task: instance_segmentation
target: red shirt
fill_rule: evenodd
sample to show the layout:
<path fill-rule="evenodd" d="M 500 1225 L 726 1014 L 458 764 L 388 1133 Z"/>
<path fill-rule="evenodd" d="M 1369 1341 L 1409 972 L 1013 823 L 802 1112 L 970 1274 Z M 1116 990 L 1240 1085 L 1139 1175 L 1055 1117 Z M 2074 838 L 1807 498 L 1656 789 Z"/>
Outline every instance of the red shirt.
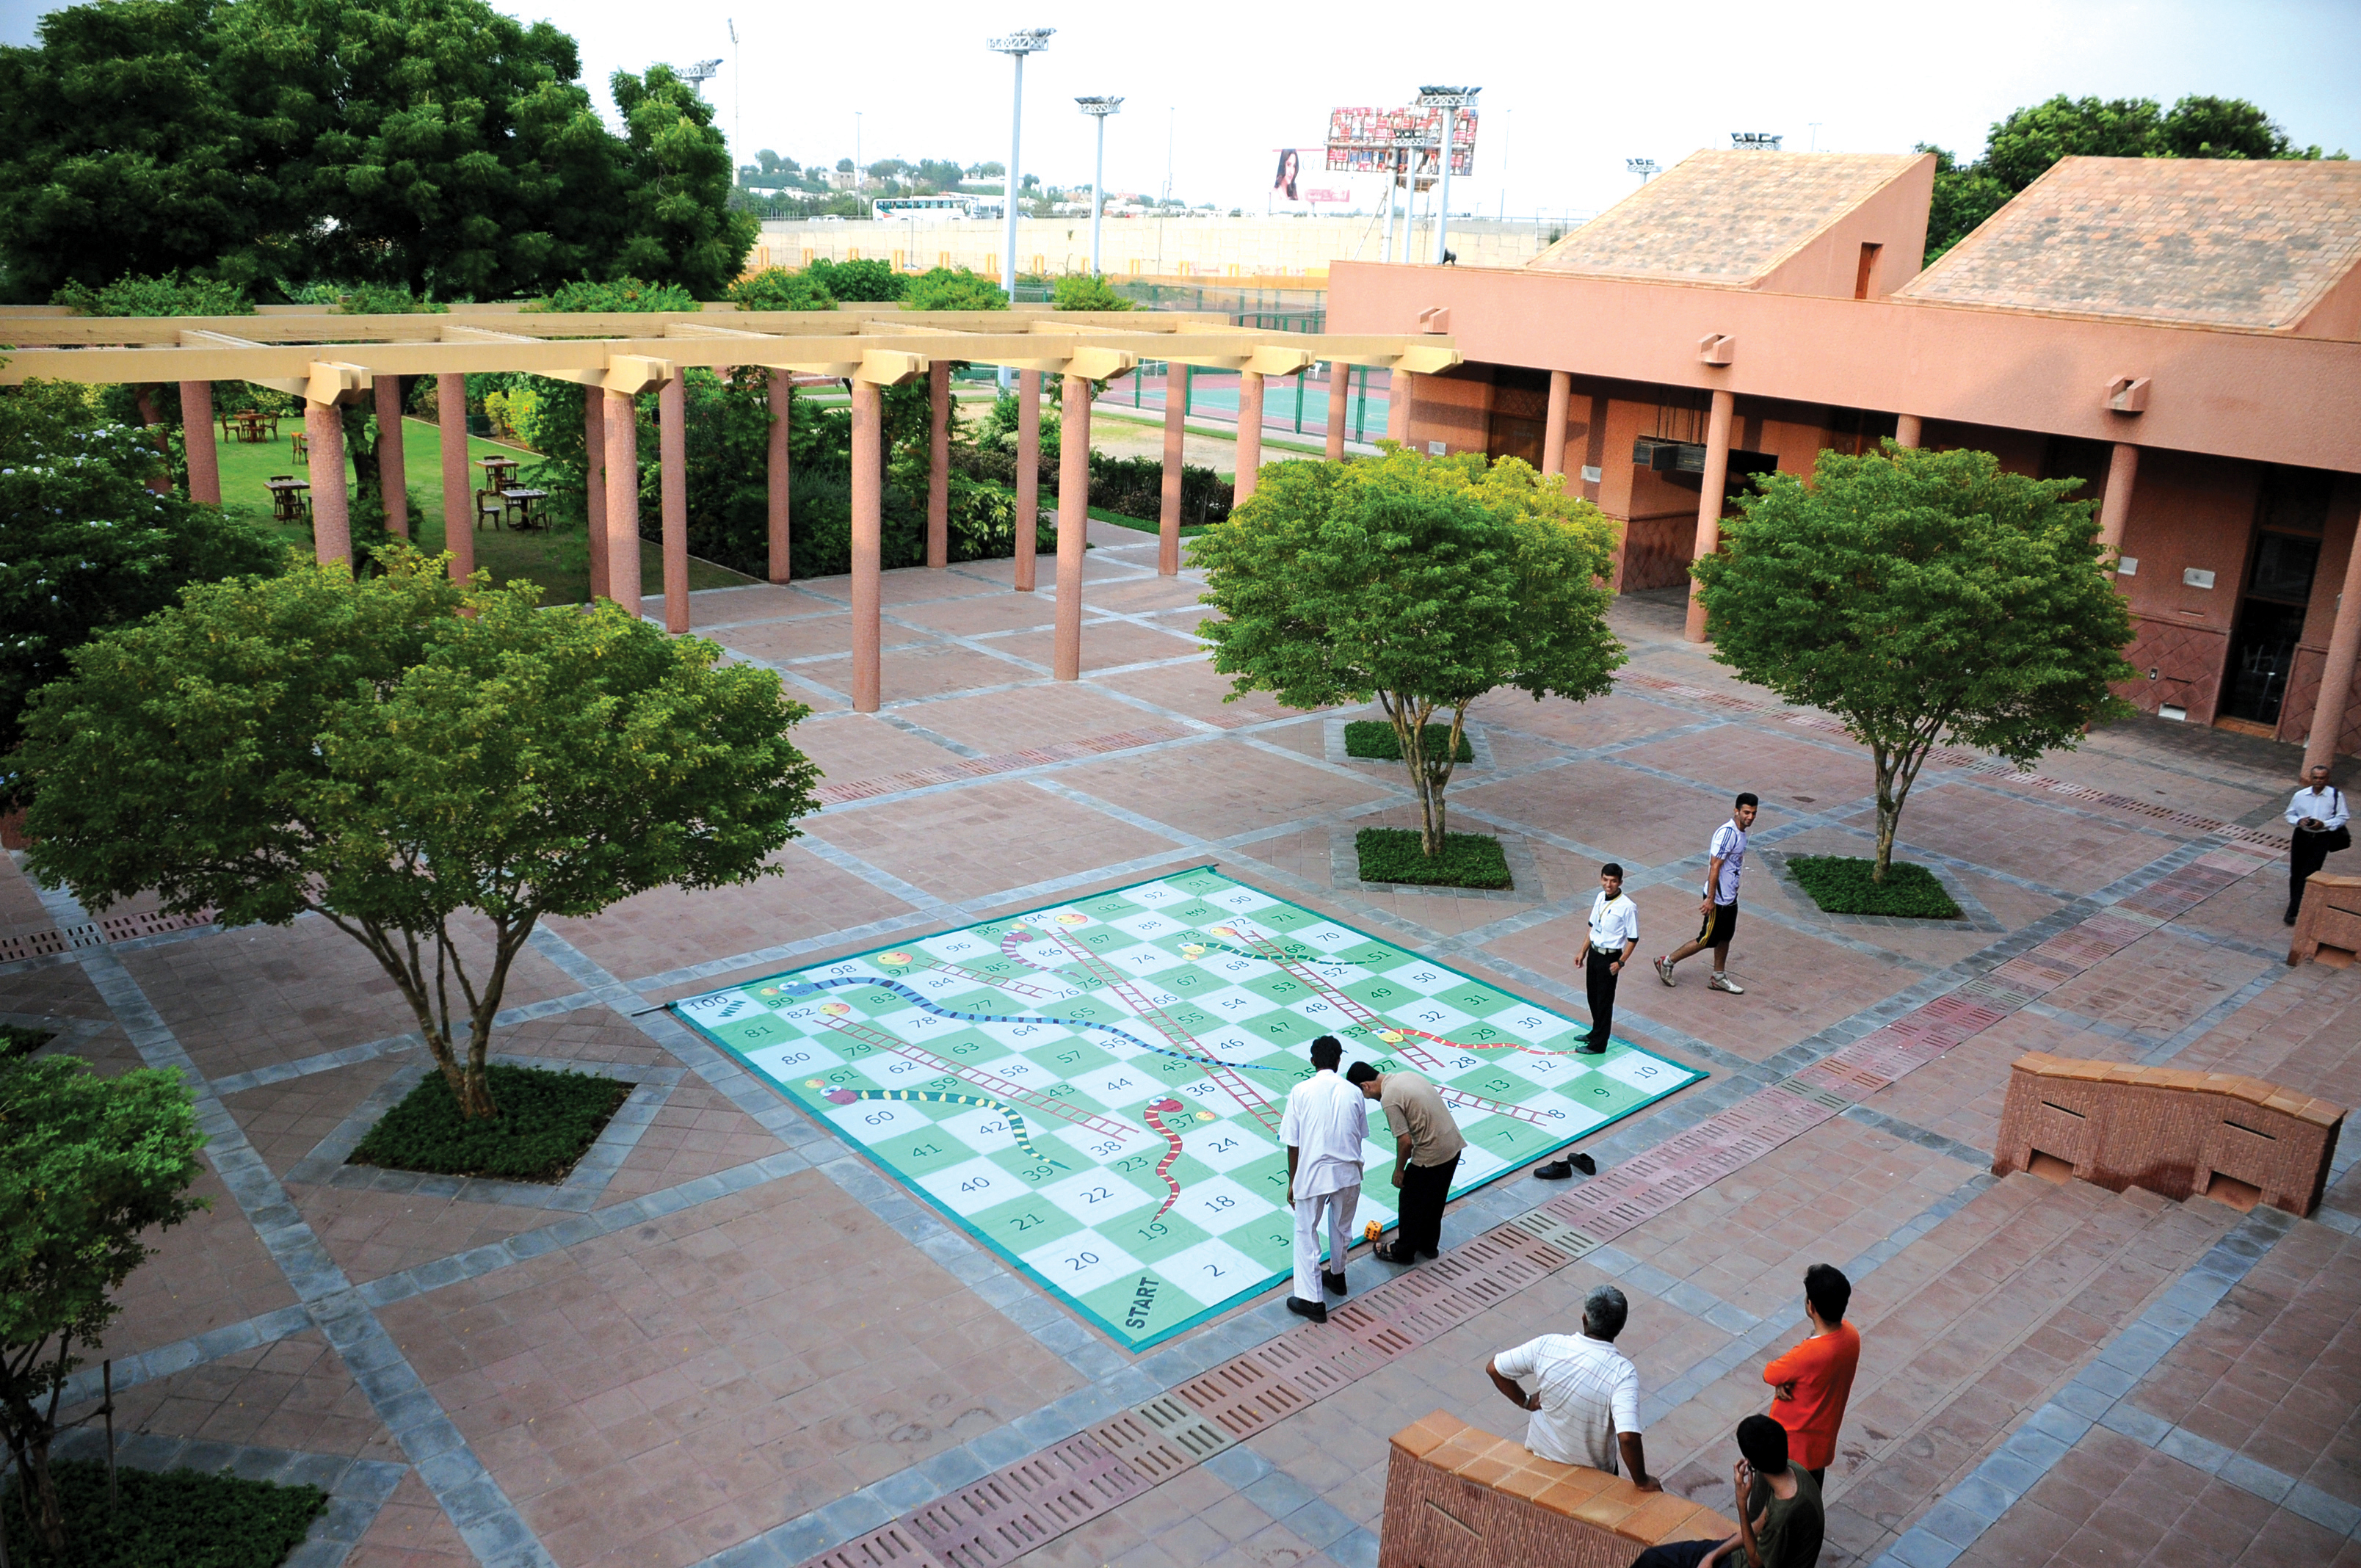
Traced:
<path fill-rule="evenodd" d="M 1790 1463 L 1808 1470 L 1826 1468 L 1835 1457 L 1837 1438 L 1857 1368 L 1861 1344 L 1859 1332 L 1846 1321 L 1828 1332 L 1807 1339 L 1764 1367 L 1763 1379 L 1774 1387 L 1794 1382 L 1793 1398 L 1773 1398 L 1769 1412 L 1789 1434 Z"/>

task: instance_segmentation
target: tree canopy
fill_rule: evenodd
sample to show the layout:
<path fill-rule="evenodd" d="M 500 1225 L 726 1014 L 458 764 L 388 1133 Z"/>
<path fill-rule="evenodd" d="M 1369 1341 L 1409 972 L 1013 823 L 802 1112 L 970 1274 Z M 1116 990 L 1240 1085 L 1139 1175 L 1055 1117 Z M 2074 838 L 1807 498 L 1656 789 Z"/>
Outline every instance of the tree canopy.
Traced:
<path fill-rule="evenodd" d="M 576 41 L 546 21 L 525 25 L 476 0 L 104 0 L 49 12 L 35 47 L 0 49 L 0 264 L 16 298 L 41 301 L 70 283 L 97 288 L 122 275 L 192 274 L 240 286 L 259 300 L 281 299 L 314 280 L 395 285 L 438 299 L 531 295 L 567 278 L 638 273 L 714 295 L 742 262 L 755 232 L 751 218 L 726 213 L 731 172 L 710 112 L 664 67 L 610 83 L 629 134 L 609 131 L 583 86 Z"/>
<path fill-rule="evenodd" d="M 1135 308 L 1133 301 L 1119 292 L 1100 275 L 1078 272 L 1060 277 L 1052 288 L 1051 304 L 1058 310 L 1108 312 L 1128 311 Z"/>
<path fill-rule="evenodd" d="M 1445 830 L 1444 797 L 1469 705 L 1499 687 L 1579 700 L 1606 692 L 1624 653 L 1605 622 L 1614 531 L 1603 514 L 1516 458 L 1489 462 L 1478 453 L 1429 459 L 1391 445 L 1384 457 L 1349 462 L 1282 461 L 1264 466 L 1252 498 L 1193 542 L 1191 564 L 1208 570 L 1206 601 L 1220 613 L 1198 629 L 1215 647 L 1215 670 L 1234 678 L 1231 698 L 1258 689 L 1298 709 L 1378 698 L 1393 725 L 1422 808 L 1424 853 L 1440 853 Z M 1439 708 L 1452 709 L 1448 745 L 1429 747 L 1424 729 Z"/>
<path fill-rule="evenodd" d="M 997 281 L 966 268 L 938 267 L 910 279 L 901 299 L 905 309 L 923 311 L 1001 311 L 1008 309 L 1008 295 Z"/>
<path fill-rule="evenodd" d="M 32 874 L 70 887 L 93 911 L 152 887 L 168 911 L 214 908 L 223 925 L 280 924 L 314 912 L 363 945 L 400 989 L 455 1095 L 471 1116 L 495 1113 L 485 1080 L 485 1058 L 509 968 L 543 916 L 585 916 L 654 886 L 707 889 L 780 873 L 771 858 L 811 810 L 818 772 L 786 736 L 808 710 L 785 697 L 774 671 L 719 663 L 717 644 L 673 637 L 611 607 L 542 611 L 533 584 L 450 583 L 446 561 L 395 547 L 383 576 L 355 582 L 338 563 L 187 590 L 181 605 L 103 634 L 71 655 L 72 673 L 35 697 L 19 758 L 38 791 L 27 821 Z"/>
<path fill-rule="evenodd" d="M 1891 445 L 1856 457 L 1823 449 L 1808 484 L 1796 474 L 1767 474 L 1737 503 L 1743 515 L 1722 523 L 1721 550 L 1693 564 L 1716 660 L 1789 702 L 1831 712 L 1872 752 L 1877 802 L 1876 880 L 1883 882 L 1903 806 L 1927 757 L 1937 745 L 1951 741 L 2028 767 L 2048 750 L 2073 748 L 2088 724 L 2130 710 L 2108 688 L 2136 674 L 2121 652 L 2133 635 L 2129 609 L 2106 576 L 2091 503 L 2069 499 L 2080 479 L 2039 480 L 2007 472 L 1986 452 L 1902 449 Z"/>

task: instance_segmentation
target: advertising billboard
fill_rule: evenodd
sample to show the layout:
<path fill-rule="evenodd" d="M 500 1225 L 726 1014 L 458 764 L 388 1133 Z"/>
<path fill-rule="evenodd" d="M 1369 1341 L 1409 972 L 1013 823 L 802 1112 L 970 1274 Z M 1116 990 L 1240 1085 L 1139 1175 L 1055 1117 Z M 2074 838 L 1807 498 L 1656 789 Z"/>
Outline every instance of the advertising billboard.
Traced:
<path fill-rule="evenodd" d="M 1422 184 L 1437 176 L 1444 110 L 1414 107 L 1349 107 L 1332 110 L 1326 149 L 1326 169 L 1331 171 L 1381 173 L 1410 169 Z M 1478 117 L 1473 110 L 1462 110 L 1454 118 L 1451 171 L 1455 176 L 1471 175 Z"/>

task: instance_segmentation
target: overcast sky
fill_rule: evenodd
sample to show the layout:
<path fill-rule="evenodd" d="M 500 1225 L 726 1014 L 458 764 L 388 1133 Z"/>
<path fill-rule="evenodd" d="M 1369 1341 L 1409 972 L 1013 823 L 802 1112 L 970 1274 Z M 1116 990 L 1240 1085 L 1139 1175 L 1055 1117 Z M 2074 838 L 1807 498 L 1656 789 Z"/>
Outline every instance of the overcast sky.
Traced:
<path fill-rule="evenodd" d="M 1279 147 L 1319 147 L 1332 105 L 1401 104 L 1422 83 L 1481 85 L 1483 116 L 1474 179 L 1454 183 L 1454 210 L 1596 210 L 1630 190 L 1627 157 L 1669 163 L 1741 130 L 1783 133 L 1791 150 L 1899 151 L 1926 139 L 1971 158 L 1993 119 L 2050 95 L 2246 97 L 2262 105 L 2299 141 L 2361 153 L 2361 0 L 1983 0 L 1973 5 L 1806 8 L 1721 0 L 1616 7 L 1494 0 L 1288 6 L 1285 12 L 1062 0 L 759 6 L 741 0 L 526 0 L 508 8 L 552 20 L 579 38 L 595 97 L 611 116 L 605 82 L 614 70 L 723 57 L 708 93 L 742 158 L 763 147 L 808 163 L 851 156 L 859 114 L 861 158 L 1004 159 L 1008 147 L 1011 64 L 983 49 L 985 32 L 1046 25 L 1059 31 L 1026 70 L 1025 168 L 1057 184 L 1089 180 L 1092 140 L 1075 94 L 1125 94 L 1107 136 L 1108 188 L 1159 192 L 1165 184 L 1169 138 L 1175 195 L 1260 209 Z M 0 38 L 30 42 L 40 0 L 0 0 Z M 1303 185 L 1341 187 L 1310 156 Z"/>

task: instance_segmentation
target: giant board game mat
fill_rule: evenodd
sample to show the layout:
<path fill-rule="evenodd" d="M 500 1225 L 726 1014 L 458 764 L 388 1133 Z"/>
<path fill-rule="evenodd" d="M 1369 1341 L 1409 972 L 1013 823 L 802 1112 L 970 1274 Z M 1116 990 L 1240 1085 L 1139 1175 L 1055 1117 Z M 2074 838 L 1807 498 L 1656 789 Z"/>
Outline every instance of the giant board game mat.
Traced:
<path fill-rule="evenodd" d="M 1615 1039 L 1605 1056 L 1573 1056 L 1586 1025 L 1326 917 L 1202 868 L 676 1002 L 678 1014 L 1122 1345 L 1141 1350 L 1268 1288 L 1290 1271 L 1291 1224 L 1279 1128 L 1288 1090 L 1311 1072 L 1304 1047 L 1321 1033 L 1339 1036 L 1350 1060 L 1421 1072 L 1437 1083 L 1468 1139 L 1452 1196 L 1480 1187 L 1706 1076 Z M 1374 1104 L 1359 1217 L 1393 1225 L 1392 1141 Z"/>

